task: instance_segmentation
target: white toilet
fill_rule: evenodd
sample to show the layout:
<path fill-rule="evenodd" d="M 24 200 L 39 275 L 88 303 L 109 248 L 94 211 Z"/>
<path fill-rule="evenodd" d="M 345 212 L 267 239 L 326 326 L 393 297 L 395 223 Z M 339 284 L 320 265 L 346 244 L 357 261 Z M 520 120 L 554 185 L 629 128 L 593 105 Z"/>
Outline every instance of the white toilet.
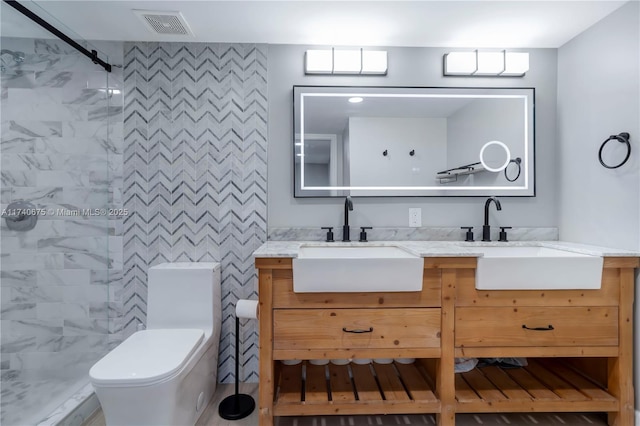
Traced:
<path fill-rule="evenodd" d="M 221 323 L 220 263 L 166 263 L 149 268 L 148 278 L 147 329 L 133 334 L 94 365 L 89 372 L 90 379 L 102 407 L 107 426 L 149 426 L 172 425 L 181 426 L 194 425 L 212 397 L 216 387 L 218 351 Z"/>

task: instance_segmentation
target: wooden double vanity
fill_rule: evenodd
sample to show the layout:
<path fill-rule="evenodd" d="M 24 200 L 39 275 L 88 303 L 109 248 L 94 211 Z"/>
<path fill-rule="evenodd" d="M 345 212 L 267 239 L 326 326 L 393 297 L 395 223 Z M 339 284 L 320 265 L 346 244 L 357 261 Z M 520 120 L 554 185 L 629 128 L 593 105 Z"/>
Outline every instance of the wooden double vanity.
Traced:
<path fill-rule="evenodd" d="M 255 264 L 259 274 L 260 348 L 259 417 L 261 426 L 272 425 L 275 416 L 343 415 L 351 414 L 434 413 L 440 425 L 454 425 L 456 413 L 523 412 L 607 412 L 610 425 L 628 426 L 634 424 L 633 355 L 633 321 L 634 271 L 639 265 L 639 257 L 605 255 L 600 289 L 536 290 L 478 290 L 475 285 L 477 257 L 460 254 L 453 256 L 438 255 L 437 251 L 424 258 L 423 285 L 419 292 L 296 293 L 293 287 L 292 245 L 268 242 L 255 253 Z M 526 357 L 528 366 L 516 368 L 488 366 L 461 373 L 454 373 L 455 358 L 501 358 Z M 348 361 L 320 365 L 323 359 Z M 366 362 L 371 359 L 392 359 L 396 361 Z"/>

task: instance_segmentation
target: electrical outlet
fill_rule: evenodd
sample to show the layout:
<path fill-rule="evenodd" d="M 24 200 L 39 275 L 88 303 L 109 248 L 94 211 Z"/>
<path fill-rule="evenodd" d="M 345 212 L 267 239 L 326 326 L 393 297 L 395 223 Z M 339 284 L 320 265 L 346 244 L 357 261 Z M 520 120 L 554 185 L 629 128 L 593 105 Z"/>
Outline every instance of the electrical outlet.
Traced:
<path fill-rule="evenodd" d="M 422 225 L 421 212 L 421 208 L 409 208 L 409 227 L 421 227 Z"/>

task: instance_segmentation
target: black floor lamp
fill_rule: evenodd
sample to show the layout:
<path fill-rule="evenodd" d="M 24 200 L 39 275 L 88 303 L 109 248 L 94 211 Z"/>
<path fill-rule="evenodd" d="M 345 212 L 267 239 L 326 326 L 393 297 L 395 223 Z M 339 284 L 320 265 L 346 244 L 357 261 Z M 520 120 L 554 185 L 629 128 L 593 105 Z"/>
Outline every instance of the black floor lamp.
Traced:
<path fill-rule="evenodd" d="M 239 300 L 236 306 L 235 333 L 235 394 L 226 397 L 219 405 L 219 414 L 223 419 L 230 420 L 237 420 L 242 419 L 250 415 L 255 408 L 255 400 L 249 395 L 239 393 L 239 346 L 240 340 L 239 336 L 240 328 L 240 318 L 257 319 L 257 301 L 249 300 Z"/>

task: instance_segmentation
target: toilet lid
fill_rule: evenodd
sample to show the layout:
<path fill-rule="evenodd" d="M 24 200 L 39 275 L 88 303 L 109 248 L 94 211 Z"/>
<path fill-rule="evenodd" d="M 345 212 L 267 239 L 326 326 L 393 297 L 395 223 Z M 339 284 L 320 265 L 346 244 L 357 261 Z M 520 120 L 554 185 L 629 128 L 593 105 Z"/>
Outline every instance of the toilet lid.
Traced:
<path fill-rule="evenodd" d="M 89 374 L 93 383 L 99 385 L 112 386 L 128 384 L 137 385 L 142 385 L 154 383 L 172 375 L 184 366 L 203 339 L 204 333 L 199 329 L 160 329 L 156 330 L 144 330 L 135 333 L 97 362 L 91 369 Z"/>

